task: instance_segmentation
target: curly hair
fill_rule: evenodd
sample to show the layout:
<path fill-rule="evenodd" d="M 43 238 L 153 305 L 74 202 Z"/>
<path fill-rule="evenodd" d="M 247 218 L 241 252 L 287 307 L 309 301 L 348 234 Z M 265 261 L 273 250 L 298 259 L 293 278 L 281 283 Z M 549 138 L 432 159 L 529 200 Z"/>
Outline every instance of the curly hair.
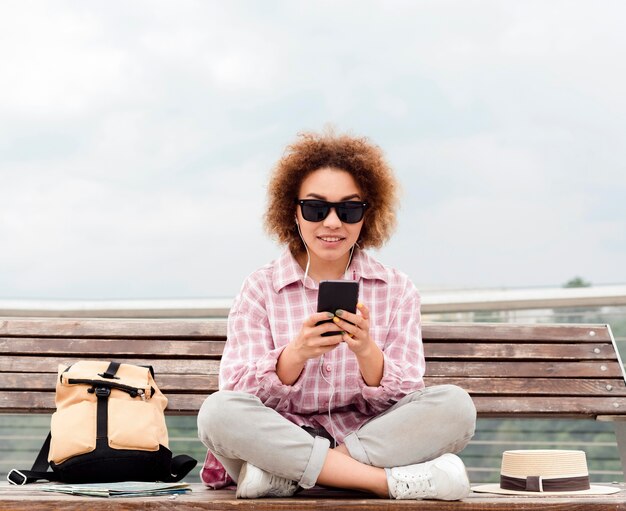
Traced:
<path fill-rule="evenodd" d="M 379 248 L 389 239 L 396 225 L 396 210 L 398 203 L 398 184 L 391 168 L 385 159 L 382 150 L 364 137 L 359 138 L 344 134 L 336 135 L 331 129 L 321 134 L 309 132 L 300 133 L 297 140 L 288 146 L 273 170 L 268 187 L 268 203 L 264 218 L 265 227 L 268 233 L 280 243 L 287 245 L 294 255 L 305 249 L 294 221 L 296 213 L 296 201 L 302 181 L 311 173 L 319 169 L 327 167 L 339 169 L 350 173 L 363 194 L 363 199 L 369 203 L 360 235 L 359 244 L 361 248 Z"/>

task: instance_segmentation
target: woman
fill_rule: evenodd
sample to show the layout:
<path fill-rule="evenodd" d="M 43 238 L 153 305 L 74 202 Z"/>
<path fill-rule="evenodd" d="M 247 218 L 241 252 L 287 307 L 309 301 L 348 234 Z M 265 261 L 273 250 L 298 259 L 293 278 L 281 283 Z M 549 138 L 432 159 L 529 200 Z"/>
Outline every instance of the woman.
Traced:
<path fill-rule="evenodd" d="M 395 224 L 397 183 L 379 148 L 365 139 L 331 133 L 301 135 L 276 165 L 269 187 L 269 201 L 265 217 L 266 227 L 286 247 L 281 257 L 248 276 L 230 311 L 227 340 L 220 368 L 220 391 L 206 398 L 198 417 L 199 437 L 209 450 L 202 474 L 204 482 L 215 489 L 236 480 L 238 498 L 293 495 L 298 489 L 318 485 L 366 491 L 385 498 L 457 500 L 469 494 L 469 483 L 463 463 L 456 455 L 473 436 L 476 412 L 468 393 L 452 385 L 424 387 L 423 378 L 425 366 L 420 328 L 420 298 L 407 276 L 374 260 L 364 249 L 380 247 L 388 239 Z M 358 280 L 360 301 L 356 315 L 343 310 L 315 313 L 319 281 L 340 279 Z"/>

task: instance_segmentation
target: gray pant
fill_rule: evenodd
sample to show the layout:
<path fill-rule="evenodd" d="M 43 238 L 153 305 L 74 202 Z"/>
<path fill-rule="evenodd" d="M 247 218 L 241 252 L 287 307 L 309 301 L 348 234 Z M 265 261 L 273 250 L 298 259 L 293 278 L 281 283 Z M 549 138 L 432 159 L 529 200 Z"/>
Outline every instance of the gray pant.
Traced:
<path fill-rule="evenodd" d="M 255 396 L 243 392 L 219 391 L 209 396 L 200 409 L 198 419 L 199 438 L 223 465 L 236 482 L 243 462 L 247 461 L 266 471 L 297 482 L 305 489 L 314 486 L 324 463 L 330 444 L 329 440 L 320 436 L 313 437 L 302 428 L 284 418 L 276 411 L 267 407 Z M 406 396 L 380 415 L 369 420 L 362 427 L 345 438 L 345 445 L 352 457 L 360 462 L 379 467 L 395 467 L 428 461 L 448 452 L 456 453 L 463 449 L 474 434 L 476 411 L 472 400 L 464 390 L 452 385 L 442 385 L 422 389 Z"/>

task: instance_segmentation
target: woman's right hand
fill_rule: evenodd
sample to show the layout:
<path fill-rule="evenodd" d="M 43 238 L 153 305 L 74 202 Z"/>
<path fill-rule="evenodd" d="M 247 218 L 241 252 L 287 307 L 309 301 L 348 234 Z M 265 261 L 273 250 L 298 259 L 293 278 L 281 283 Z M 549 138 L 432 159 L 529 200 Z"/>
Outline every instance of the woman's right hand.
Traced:
<path fill-rule="evenodd" d="M 307 318 L 303 324 L 297 337 L 291 343 L 293 352 L 297 359 L 303 363 L 312 358 L 318 358 L 327 352 L 333 349 L 342 342 L 342 335 L 322 336 L 323 333 L 332 332 L 341 332 L 341 330 L 332 320 L 334 316 L 331 312 L 320 312 L 314 314 Z M 325 323 L 317 324 L 325 320 Z"/>
<path fill-rule="evenodd" d="M 305 365 L 307 360 L 317 358 L 330 351 L 342 342 L 342 335 L 322 336 L 323 332 L 342 331 L 332 321 L 333 313 L 321 312 L 312 315 L 305 320 L 296 338 L 289 343 L 282 352 L 278 359 L 276 371 L 279 378 L 285 385 L 292 385 L 297 380 Z M 331 320 L 318 326 L 318 322 Z"/>

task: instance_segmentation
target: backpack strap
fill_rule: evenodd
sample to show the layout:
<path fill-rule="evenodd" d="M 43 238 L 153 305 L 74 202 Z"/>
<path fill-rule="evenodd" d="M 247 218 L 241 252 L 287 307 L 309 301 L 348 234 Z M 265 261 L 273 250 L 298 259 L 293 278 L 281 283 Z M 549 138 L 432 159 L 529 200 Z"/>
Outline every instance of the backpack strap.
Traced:
<path fill-rule="evenodd" d="M 57 481 L 59 480 L 55 473 L 48 470 L 49 466 L 48 457 L 51 439 L 51 433 L 50 431 L 31 469 L 29 470 L 24 470 L 12 469 L 7 476 L 7 480 L 14 485 L 23 485 L 34 482 L 38 480 L 43 479 L 50 481 Z"/>
<path fill-rule="evenodd" d="M 104 373 L 99 373 L 98 375 L 104 378 L 109 379 L 115 379 L 113 378 L 120 379 L 115 377 L 115 375 L 120 366 L 120 362 L 110 361 L 109 365 Z"/>
<path fill-rule="evenodd" d="M 179 455 L 172 458 L 170 468 L 169 478 L 168 476 L 163 477 L 163 482 L 177 482 L 182 480 L 197 464 L 197 460 L 187 455 Z"/>

